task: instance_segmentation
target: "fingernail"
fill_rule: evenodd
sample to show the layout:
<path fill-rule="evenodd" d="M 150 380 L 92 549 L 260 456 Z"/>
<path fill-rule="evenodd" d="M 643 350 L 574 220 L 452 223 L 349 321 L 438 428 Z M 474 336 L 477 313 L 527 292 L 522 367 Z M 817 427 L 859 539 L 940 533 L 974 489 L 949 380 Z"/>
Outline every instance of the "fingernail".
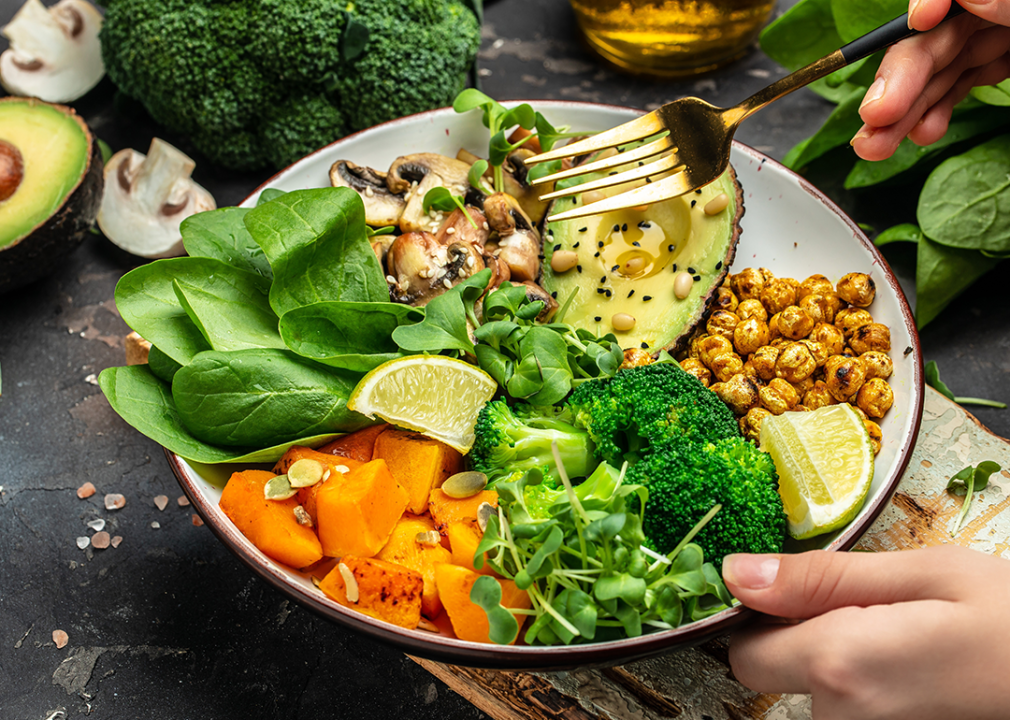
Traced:
<path fill-rule="evenodd" d="M 907 18 L 908 16 L 907 24 L 910 29 L 914 29 L 912 23 L 912 18 L 915 13 L 920 2 L 920 0 L 911 0 L 910 3 Z"/>
<path fill-rule="evenodd" d="M 865 94 L 860 106 L 860 110 L 869 104 L 880 100 L 884 93 L 885 92 L 886 82 L 885 78 L 879 76 L 871 85 Z"/>
<path fill-rule="evenodd" d="M 723 561 L 722 571 L 724 580 L 738 587 L 755 590 L 767 588 L 773 584 L 779 570 L 780 560 L 778 556 L 768 555 L 733 554 L 725 557 Z"/>
<path fill-rule="evenodd" d="M 875 129 L 864 125 L 856 134 L 850 141 L 849 145 L 854 145 L 857 140 L 866 139 L 870 138 L 876 133 Z"/>

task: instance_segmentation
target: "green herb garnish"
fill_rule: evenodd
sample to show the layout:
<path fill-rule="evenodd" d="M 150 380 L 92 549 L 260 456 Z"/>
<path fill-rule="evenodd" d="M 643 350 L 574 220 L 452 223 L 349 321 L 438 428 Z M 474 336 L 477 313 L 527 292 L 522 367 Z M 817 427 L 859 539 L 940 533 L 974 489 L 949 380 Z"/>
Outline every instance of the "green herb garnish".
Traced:
<path fill-rule="evenodd" d="M 945 383 L 940 379 L 938 367 L 935 361 L 927 361 L 925 368 L 925 383 L 949 399 L 959 404 L 965 405 L 969 404 L 1003 409 L 1007 407 L 1006 403 L 998 401 L 980 398 L 955 396 Z"/>
<path fill-rule="evenodd" d="M 970 466 L 966 467 L 949 479 L 947 486 L 947 490 L 957 495 L 965 495 L 961 510 L 954 522 L 951 531 L 951 537 L 955 536 L 961 528 L 968 513 L 974 493 L 984 490 L 987 486 L 991 475 L 1001 470 L 1001 466 L 993 461 L 983 461 L 974 467 Z"/>

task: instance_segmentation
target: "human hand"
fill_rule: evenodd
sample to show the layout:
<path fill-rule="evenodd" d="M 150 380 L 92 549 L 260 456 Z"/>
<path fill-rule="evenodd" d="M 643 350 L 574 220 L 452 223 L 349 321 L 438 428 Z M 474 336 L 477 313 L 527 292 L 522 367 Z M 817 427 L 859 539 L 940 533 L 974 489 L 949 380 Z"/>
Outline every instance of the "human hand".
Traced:
<path fill-rule="evenodd" d="M 1010 687 L 1004 672 L 1010 664 L 1010 561 L 955 546 L 940 547 L 885 553 L 847 553 L 816 551 L 795 555 L 730 555 L 723 562 L 723 578 L 730 591 L 748 607 L 775 617 L 804 621 L 797 623 L 759 622 L 731 637 L 730 662 L 737 680 L 757 692 L 812 694 L 814 720 L 971 720 L 1006 719 L 1010 705 Z"/>
<path fill-rule="evenodd" d="M 867 91 L 859 112 L 864 124 L 851 141 L 856 153 L 865 160 L 881 160 L 889 157 L 906 136 L 918 145 L 927 145 L 937 141 L 945 134 L 954 105 L 967 96 L 972 87 L 998 83 L 1010 76 L 1010 19 L 1010 3 L 1006 0 L 960 0 L 967 12 L 946 22 L 931 32 L 910 37 L 889 48 L 876 74 L 876 80 Z M 949 11 L 951 0 L 910 0 L 909 26 L 921 32 L 936 27 Z"/>

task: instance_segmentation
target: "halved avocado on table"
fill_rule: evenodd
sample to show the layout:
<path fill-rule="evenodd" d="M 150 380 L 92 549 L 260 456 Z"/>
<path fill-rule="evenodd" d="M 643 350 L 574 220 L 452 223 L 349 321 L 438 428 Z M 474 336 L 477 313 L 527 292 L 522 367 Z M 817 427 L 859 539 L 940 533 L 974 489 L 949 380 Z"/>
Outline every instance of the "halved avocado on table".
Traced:
<path fill-rule="evenodd" d="M 549 223 L 544 243 L 542 286 L 555 296 L 561 307 L 576 293 L 563 317 L 564 321 L 599 335 L 614 332 L 623 348 L 669 349 L 672 353 L 682 347 L 698 323 L 702 321 L 735 255 L 743 209 L 742 192 L 731 167 L 721 177 L 698 191 L 639 209 L 620 211 L 586 218 Z M 577 265 L 563 272 L 552 271 L 553 254 L 564 250 L 577 253 Z M 579 207 L 583 202 L 582 195 L 558 200 L 552 212 Z M 689 276 L 690 283 L 679 299 L 674 285 L 682 272 Z M 612 194 L 628 188 L 616 187 L 606 193 Z M 712 213 L 725 200 L 725 208 Z"/>
<path fill-rule="evenodd" d="M 0 294 L 20 287 L 50 272 L 79 245 L 94 222 L 101 202 L 103 185 L 101 152 L 86 123 L 70 108 L 33 99 L 12 97 L 0 99 Z"/>

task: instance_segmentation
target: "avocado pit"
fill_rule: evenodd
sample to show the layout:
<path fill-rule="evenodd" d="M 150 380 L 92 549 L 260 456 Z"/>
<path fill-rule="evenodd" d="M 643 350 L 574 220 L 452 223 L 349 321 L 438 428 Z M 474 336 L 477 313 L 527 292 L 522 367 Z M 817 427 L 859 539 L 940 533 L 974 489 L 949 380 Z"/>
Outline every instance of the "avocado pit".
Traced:
<path fill-rule="evenodd" d="M 4 202 L 16 192 L 24 177 L 24 160 L 19 150 L 12 144 L 4 140 L 0 140 L 0 202 Z"/>

